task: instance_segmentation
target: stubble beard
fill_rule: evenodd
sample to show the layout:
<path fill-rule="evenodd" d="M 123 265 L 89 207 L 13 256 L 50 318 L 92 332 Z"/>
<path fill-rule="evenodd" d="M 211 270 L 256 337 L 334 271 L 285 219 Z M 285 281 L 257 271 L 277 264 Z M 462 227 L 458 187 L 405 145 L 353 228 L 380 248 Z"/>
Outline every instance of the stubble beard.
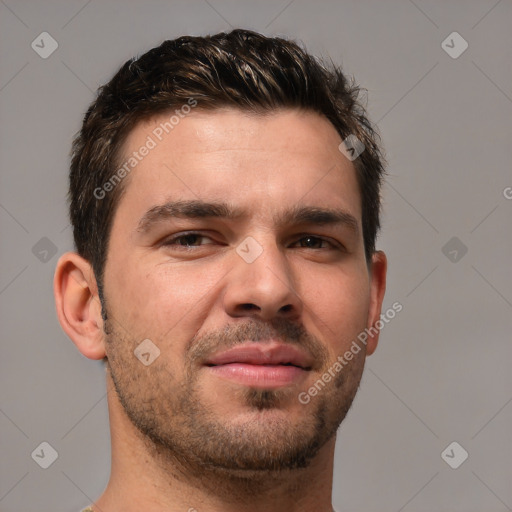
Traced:
<path fill-rule="evenodd" d="M 307 468 L 318 454 L 319 450 L 333 437 L 348 411 L 356 394 L 364 364 L 364 358 L 355 359 L 348 365 L 303 408 L 304 415 L 299 419 L 290 419 L 286 412 L 291 400 L 298 400 L 296 389 L 263 390 L 243 387 L 234 397 L 245 413 L 236 417 L 220 417 L 208 402 L 209 391 L 201 387 L 198 372 L 186 371 L 182 382 L 178 383 L 164 363 L 145 367 L 132 355 L 136 344 L 116 330 L 112 322 L 107 319 L 105 326 L 108 362 L 107 368 L 119 400 L 127 416 L 154 457 L 162 467 L 176 466 L 179 472 L 204 482 L 208 477 L 210 482 L 220 479 L 260 493 L 264 483 L 291 471 Z"/>

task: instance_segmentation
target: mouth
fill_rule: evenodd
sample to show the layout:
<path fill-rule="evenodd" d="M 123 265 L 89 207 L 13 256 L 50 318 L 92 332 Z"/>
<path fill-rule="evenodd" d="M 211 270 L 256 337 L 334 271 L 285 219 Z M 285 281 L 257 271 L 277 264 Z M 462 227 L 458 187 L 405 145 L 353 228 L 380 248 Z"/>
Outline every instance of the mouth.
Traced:
<path fill-rule="evenodd" d="M 208 370 L 218 377 L 234 382 L 240 385 L 263 389 L 275 389 L 280 387 L 294 385 L 306 378 L 313 365 L 312 357 L 300 348 L 274 341 L 269 342 L 249 342 L 226 351 L 216 353 L 207 360 L 204 365 Z"/>

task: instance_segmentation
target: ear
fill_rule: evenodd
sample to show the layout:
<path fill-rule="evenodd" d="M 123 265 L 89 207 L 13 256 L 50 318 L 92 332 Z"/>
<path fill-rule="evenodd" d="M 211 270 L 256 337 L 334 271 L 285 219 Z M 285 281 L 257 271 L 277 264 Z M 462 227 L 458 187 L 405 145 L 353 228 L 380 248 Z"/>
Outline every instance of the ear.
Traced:
<path fill-rule="evenodd" d="M 66 252 L 58 261 L 54 278 L 54 294 L 58 319 L 63 329 L 75 344 L 80 352 L 88 358 L 96 360 L 101 359 L 105 356 L 103 325 L 101 314 L 101 305 L 98 294 L 97 284 L 92 267 L 89 262 L 74 252 Z"/>
<path fill-rule="evenodd" d="M 381 251 L 376 251 L 372 256 L 372 261 L 370 267 L 370 300 L 367 327 L 369 331 L 369 335 L 367 339 L 367 355 L 371 355 L 376 349 L 379 337 L 379 329 L 374 325 L 380 318 L 381 312 L 386 286 L 387 259 L 385 253 Z"/>

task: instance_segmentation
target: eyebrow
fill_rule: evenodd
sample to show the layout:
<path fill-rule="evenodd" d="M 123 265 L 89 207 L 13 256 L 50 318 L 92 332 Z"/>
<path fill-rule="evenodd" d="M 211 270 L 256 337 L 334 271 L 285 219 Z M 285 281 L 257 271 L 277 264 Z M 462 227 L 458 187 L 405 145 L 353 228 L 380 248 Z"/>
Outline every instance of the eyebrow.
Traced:
<path fill-rule="evenodd" d="M 136 231 L 143 233 L 147 232 L 156 224 L 176 218 L 218 218 L 232 220 L 249 217 L 248 212 L 224 202 L 206 202 L 199 200 L 182 200 L 180 201 L 170 201 L 164 204 L 152 207 L 141 217 Z M 334 225 L 338 224 L 346 226 L 357 235 L 359 231 L 359 225 L 357 219 L 350 213 L 342 209 L 323 208 L 314 206 L 301 206 L 297 205 L 275 216 L 274 223 L 279 226 L 285 225 L 302 224 Z"/>

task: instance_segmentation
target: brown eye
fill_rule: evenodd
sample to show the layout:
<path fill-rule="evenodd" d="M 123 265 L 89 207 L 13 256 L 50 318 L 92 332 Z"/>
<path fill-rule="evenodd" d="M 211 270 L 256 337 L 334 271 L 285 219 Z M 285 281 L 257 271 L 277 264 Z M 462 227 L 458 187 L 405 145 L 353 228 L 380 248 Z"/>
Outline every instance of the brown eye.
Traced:
<path fill-rule="evenodd" d="M 194 246 L 198 245 L 197 243 L 202 237 L 199 235 L 193 234 L 189 234 L 191 235 L 185 235 L 177 238 L 175 241 L 178 245 L 185 246 Z"/>
<path fill-rule="evenodd" d="M 208 245 L 205 243 L 200 243 L 205 240 L 210 240 L 211 244 L 211 239 L 203 234 L 197 233 L 186 233 L 184 234 L 180 234 L 168 239 L 161 245 L 166 246 L 171 246 L 185 248 L 195 247 L 199 247 L 203 245 Z"/>
<path fill-rule="evenodd" d="M 327 248 L 326 244 L 331 247 L 334 245 L 322 238 L 310 235 L 301 238 L 298 242 L 300 244 L 299 247 L 303 248 L 320 249 Z"/>

